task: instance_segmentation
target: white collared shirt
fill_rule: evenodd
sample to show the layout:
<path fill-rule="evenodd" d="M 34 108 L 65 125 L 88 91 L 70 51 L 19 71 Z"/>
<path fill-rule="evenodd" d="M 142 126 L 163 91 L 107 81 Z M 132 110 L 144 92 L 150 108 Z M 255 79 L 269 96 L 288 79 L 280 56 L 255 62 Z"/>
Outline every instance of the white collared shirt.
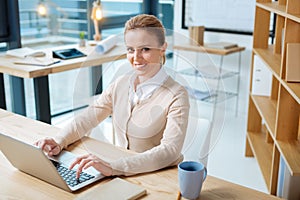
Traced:
<path fill-rule="evenodd" d="M 146 99 L 150 98 L 156 89 L 160 87 L 166 80 L 168 77 L 168 75 L 163 68 L 162 66 L 161 68 L 156 75 L 155 73 L 153 77 L 146 81 L 138 85 L 137 86 L 136 91 L 134 91 L 134 81 L 135 81 L 137 77 L 136 74 L 133 74 L 130 79 L 129 99 L 130 103 L 131 103 L 131 107 L 133 107 L 139 102 Z"/>

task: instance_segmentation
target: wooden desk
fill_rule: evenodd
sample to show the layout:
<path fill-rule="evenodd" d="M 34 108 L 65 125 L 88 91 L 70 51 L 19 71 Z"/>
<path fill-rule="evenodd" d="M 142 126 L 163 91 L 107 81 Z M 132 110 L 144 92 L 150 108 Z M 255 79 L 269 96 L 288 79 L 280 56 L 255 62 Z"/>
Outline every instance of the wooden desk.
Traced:
<path fill-rule="evenodd" d="M 14 61 L 21 58 L 16 58 L 11 56 L 3 55 L 0 56 L 0 73 L 11 75 L 11 82 L 13 89 L 12 95 L 13 107 L 14 112 L 19 114 L 26 115 L 23 78 L 33 78 L 34 82 L 34 87 L 37 119 L 44 122 L 51 123 L 50 99 L 49 94 L 49 86 L 48 75 L 84 67 L 89 67 L 98 66 L 106 62 L 109 62 L 125 58 L 126 56 L 126 49 L 124 45 L 116 45 L 113 49 L 102 55 L 95 53 L 95 46 L 78 47 L 78 43 L 74 45 L 68 45 L 56 47 L 54 48 L 42 49 L 46 54 L 47 57 L 52 57 L 52 50 L 65 49 L 72 48 L 76 48 L 88 56 L 86 57 L 76 58 L 67 60 L 63 60 L 59 63 L 51 65 L 52 66 L 43 67 L 28 65 L 22 65 L 14 64 Z M 1 95 L 1 90 L 4 91 L 4 85 L 0 90 Z M 1 101 L 5 101 L 5 98 L 0 98 Z M 98 76 L 96 80 L 100 79 Z M 2 85 L 0 82 L 0 86 Z"/>
<path fill-rule="evenodd" d="M 102 184 L 112 179 L 111 177 L 108 177 L 103 180 L 74 193 L 70 193 L 49 184 L 45 182 L 23 173 L 15 169 L 7 160 L 1 152 L 0 155 L 0 172 L 1 176 L 0 183 L 0 199 L 4 198 L 19 199 L 73 199 L 84 196 L 97 189 Z M 0 132 L 13 136 L 30 143 L 40 138 L 56 134 L 59 129 L 55 127 L 45 123 L 27 118 L 23 116 L 11 113 L 0 109 Z M 131 182 L 142 186 L 147 189 L 147 195 L 141 198 L 154 200 L 163 199 L 176 199 L 179 188 L 178 184 L 177 171 L 176 167 L 164 169 L 155 172 L 128 177 L 121 177 Z M 208 176 L 203 186 L 203 191 L 202 189 L 200 200 L 237 199 L 247 200 L 252 199 L 262 199 L 266 200 L 270 199 L 279 199 L 279 198 L 241 186 L 210 176 Z M 87 151 L 82 142 L 77 142 L 69 147 L 69 150 L 76 153 L 82 153 Z M 105 143 L 97 141 L 97 149 L 101 150 L 102 146 L 100 145 L 108 145 Z M 92 141 L 95 142 L 93 139 L 87 138 L 84 142 Z M 111 145 L 108 146 L 112 149 L 118 148 Z M 94 199 L 99 199 L 101 195 Z"/>

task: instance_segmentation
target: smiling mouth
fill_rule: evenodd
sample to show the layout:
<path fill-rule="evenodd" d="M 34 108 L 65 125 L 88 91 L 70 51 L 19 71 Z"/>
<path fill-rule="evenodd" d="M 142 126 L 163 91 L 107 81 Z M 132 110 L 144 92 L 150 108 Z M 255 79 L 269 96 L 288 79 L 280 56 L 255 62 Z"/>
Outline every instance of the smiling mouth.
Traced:
<path fill-rule="evenodd" d="M 134 65 L 137 69 L 141 69 L 145 67 L 147 65 L 145 64 L 134 64 Z"/>

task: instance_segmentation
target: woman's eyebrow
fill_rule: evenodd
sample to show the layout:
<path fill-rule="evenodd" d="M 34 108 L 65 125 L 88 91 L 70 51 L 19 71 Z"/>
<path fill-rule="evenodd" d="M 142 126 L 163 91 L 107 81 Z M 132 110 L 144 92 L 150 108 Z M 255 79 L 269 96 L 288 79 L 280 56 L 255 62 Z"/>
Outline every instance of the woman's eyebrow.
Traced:
<path fill-rule="evenodd" d="M 152 45 L 142 45 L 135 47 L 127 45 L 126 48 L 135 48 L 139 49 L 147 47 L 148 48 L 153 48 L 157 49 L 161 47 L 157 47 Z"/>

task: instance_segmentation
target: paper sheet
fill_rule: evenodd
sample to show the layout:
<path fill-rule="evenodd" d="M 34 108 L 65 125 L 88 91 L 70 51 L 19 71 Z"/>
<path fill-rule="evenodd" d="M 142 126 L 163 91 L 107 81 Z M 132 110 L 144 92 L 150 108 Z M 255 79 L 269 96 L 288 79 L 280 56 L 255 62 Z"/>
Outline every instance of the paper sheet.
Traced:
<path fill-rule="evenodd" d="M 115 46 L 117 43 L 118 38 L 117 35 L 112 35 L 103 40 L 99 42 L 96 46 L 95 52 L 96 51 L 98 53 L 103 54 L 105 53 Z"/>

